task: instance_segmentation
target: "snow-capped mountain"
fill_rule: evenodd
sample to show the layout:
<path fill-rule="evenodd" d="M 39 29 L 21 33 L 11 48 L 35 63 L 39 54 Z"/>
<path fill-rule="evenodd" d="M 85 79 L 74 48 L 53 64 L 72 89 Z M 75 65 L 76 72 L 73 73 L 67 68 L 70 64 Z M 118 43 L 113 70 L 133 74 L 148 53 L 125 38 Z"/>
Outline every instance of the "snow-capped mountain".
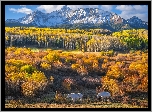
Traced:
<path fill-rule="evenodd" d="M 133 18 L 127 19 L 127 24 L 128 24 L 132 27 L 146 28 L 148 28 L 148 22 L 143 21 L 137 17 L 135 16 L 131 17 Z"/>
<path fill-rule="evenodd" d="M 146 28 L 147 30 L 148 26 L 148 23 L 143 21 L 137 17 L 135 17 L 135 16 L 131 18 L 126 20 L 122 18 L 115 13 L 113 13 L 96 8 L 82 8 L 75 10 L 70 9 L 70 8 L 65 5 L 60 10 L 54 11 L 50 13 L 44 13 L 40 11 L 35 11 L 30 14 L 29 14 L 24 17 L 20 18 L 17 20 L 13 19 L 9 19 L 5 21 L 5 25 L 8 26 L 14 25 L 19 26 L 28 26 L 47 27 L 62 27 L 66 25 L 70 27 L 73 27 L 77 25 L 78 28 L 80 23 L 83 28 L 84 28 L 88 26 L 90 27 L 94 27 L 105 28 L 109 30 L 120 30 L 123 28 Z"/>
<path fill-rule="evenodd" d="M 4 22 L 16 23 L 19 22 L 17 23 L 21 22 L 15 19 L 8 19 Z"/>

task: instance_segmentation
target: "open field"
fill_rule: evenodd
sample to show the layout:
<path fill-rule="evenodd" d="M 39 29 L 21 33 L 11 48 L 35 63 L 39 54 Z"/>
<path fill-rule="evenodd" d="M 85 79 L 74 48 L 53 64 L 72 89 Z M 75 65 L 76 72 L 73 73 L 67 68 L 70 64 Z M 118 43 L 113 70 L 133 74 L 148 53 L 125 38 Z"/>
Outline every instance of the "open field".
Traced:
<path fill-rule="evenodd" d="M 43 103 L 40 103 L 36 104 L 31 104 L 19 105 L 5 104 L 5 108 L 144 108 L 146 107 L 134 106 L 129 105 L 125 104 L 107 104 L 105 105 L 101 104 L 103 105 L 97 104 L 67 104 L 69 105 L 65 104 L 51 104 Z"/>
<path fill-rule="evenodd" d="M 64 103 L 66 104 L 62 103 L 64 104 L 53 103 L 49 104 L 51 103 L 40 103 L 28 104 L 24 104 L 17 102 L 14 101 L 14 102 L 6 104 L 5 103 L 5 108 L 148 108 L 147 106 L 143 105 L 140 106 L 138 105 L 125 104 L 121 103 L 113 103 L 107 102 L 109 103 L 102 102 L 86 103 L 80 104 L 82 103 L 77 104 L 71 103 Z M 147 104 L 147 102 L 145 101 L 146 103 L 144 104 Z"/>

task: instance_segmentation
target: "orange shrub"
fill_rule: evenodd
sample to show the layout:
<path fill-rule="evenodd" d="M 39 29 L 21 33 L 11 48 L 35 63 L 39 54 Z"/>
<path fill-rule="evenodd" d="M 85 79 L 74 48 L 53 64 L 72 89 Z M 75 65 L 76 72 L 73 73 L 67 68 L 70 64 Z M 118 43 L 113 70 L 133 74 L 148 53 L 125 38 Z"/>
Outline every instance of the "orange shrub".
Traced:
<path fill-rule="evenodd" d="M 105 76 L 101 78 L 102 88 L 105 90 L 109 91 L 112 95 L 113 96 L 117 95 L 119 93 L 120 89 L 118 85 L 117 80 L 113 79 L 111 79 L 107 76 Z"/>
<path fill-rule="evenodd" d="M 123 66 L 123 63 L 122 62 L 118 62 L 114 65 L 109 66 L 108 71 L 106 75 L 111 78 L 117 79 L 123 77 L 123 75 L 121 71 L 121 66 Z"/>
<path fill-rule="evenodd" d="M 47 70 L 51 69 L 51 64 L 45 63 L 47 62 L 43 62 L 39 65 L 45 70 Z"/>
<path fill-rule="evenodd" d="M 143 92 L 148 92 L 148 76 L 145 76 L 141 81 L 141 83 L 138 87 L 139 90 Z"/>
<path fill-rule="evenodd" d="M 137 91 L 137 86 L 139 85 L 140 81 L 139 76 L 135 74 L 134 75 L 130 75 L 126 77 L 123 81 L 124 84 L 128 86 L 126 86 L 126 91 L 130 92 L 133 91 Z"/>
<path fill-rule="evenodd" d="M 80 66 L 79 64 L 72 64 L 71 67 L 73 70 L 77 70 Z"/>
<path fill-rule="evenodd" d="M 43 91 L 45 88 L 48 82 L 46 77 L 45 76 L 43 72 L 39 71 L 36 71 L 32 73 L 33 74 L 28 77 L 26 82 L 25 82 L 21 85 L 22 89 L 22 93 L 26 96 L 30 97 L 35 96 L 38 91 Z"/>

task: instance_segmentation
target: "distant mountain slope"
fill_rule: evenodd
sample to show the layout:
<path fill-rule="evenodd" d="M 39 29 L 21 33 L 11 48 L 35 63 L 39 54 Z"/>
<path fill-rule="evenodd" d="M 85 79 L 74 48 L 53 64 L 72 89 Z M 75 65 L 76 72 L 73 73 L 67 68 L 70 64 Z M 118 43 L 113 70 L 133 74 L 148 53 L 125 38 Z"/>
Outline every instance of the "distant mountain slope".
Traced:
<path fill-rule="evenodd" d="M 13 19 L 9 19 L 5 21 L 5 26 L 28 26 L 45 27 L 49 27 L 68 28 L 98 28 L 107 29 L 113 31 L 118 31 L 123 29 L 140 28 L 148 29 L 148 22 L 143 21 L 137 17 L 135 17 L 135 16 L 131 18 L 126 20 L 122 18 L 115 13 L 113 13 L 96 8 L 82 8 L 75 10 L 73 10 L 66 6 L 62 6 L 61 10 L 50 12 L 52 13 L 44 13 L 40 11 L 35 11 L 30 14 L 29 14 L 24 17 L 17 19 L 18 20 Z"/>

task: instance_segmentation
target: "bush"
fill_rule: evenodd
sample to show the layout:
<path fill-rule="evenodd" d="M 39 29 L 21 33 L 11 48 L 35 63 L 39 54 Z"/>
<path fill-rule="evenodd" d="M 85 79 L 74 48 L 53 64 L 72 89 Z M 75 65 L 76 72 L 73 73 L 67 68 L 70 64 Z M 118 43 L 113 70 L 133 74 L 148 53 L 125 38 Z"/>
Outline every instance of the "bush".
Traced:
<path fill-rule="evenodd" d="M 80 66 L 79 64 L 72 64 L 71 67 L 73 70 L 77 70 Z"/>
<path fill-rule="evenodd" d="M 47 70 L 51 69 L 51 64 L 45 63 L 47 62 L 43 62 L 39 65 L 45 70 Z"/>
<path fill-rule="evenodd" d="M 37 88 L 37 87 L 36 83 L 32 82 L 27 81 L 29 82 L 25 82 L 21 85 L 22 89 L 22 92 L 24 96 L 30 97 L 34 97 L 35 96 L 35 92 Z"/>
<path fill-rule="evenodd" d="M 109 91 L 112 95 L 113 96 L 119 95 L 118 94 L 120 90 L 119 85 L 118 86 L 117 80 L 113 79 L 110 79 L 108 76 L 104 76 L 104 78 L 103 76 L 101 80 L 102 84 L 102 88 L 105 90 Z"/>
<path fill-rule="evenodd" d="M 26 65 L 22 66 L 20 70 L 21 72 L 25 72 L 29 74 L 32 74 L 35 70 L 36 72 L 36 68 L 35 68 L 31 65 Z"/>
<path fill-rule="evenodd" d="M 109 66 L 108 70 L 107 75 L 109 78 L 118 79 L 122 77 L 123 77 L 123 75 L 121 71 L 121 67 L 119 67 L 124 65 L 124 64 L 120 62 L 118 62 L 114 65 Z"/>

